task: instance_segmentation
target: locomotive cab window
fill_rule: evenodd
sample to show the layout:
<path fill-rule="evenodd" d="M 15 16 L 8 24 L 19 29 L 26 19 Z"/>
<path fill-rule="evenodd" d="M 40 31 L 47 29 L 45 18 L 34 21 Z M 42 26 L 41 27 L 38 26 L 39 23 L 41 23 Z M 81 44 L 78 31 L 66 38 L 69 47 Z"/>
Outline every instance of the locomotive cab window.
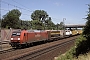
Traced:
<path fill-rule="evenodd" d="M 17 36 L 20 36 L 20 33 L 17 33 Z"/>
<path fill-rule="evenodd" d="M 12 35 L 13 36 L 20 36 L 20 32 L 16 33 L 17 32 L 13 32 Z"/>

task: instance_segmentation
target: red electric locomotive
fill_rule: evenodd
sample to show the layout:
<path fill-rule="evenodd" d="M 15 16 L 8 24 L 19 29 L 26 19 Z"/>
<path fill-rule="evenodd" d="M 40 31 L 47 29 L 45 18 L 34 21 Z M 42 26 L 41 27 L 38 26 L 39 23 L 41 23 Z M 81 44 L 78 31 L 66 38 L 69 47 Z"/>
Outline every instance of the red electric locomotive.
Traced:
<path fill-rule="evenodd" d="M 35 30 L 37 31 L 31 31 L 23 30 L 21 31 L 16 31 L 12 32 L 11 39 L 11 43 L 10 43 L 12 47 L 19 47 L 23 45 L 24 45 L 24 46 L 33 42 L 41 41 L 48 40 L 48 36 L 49 38 L 48 33 L 47 31 L 39 31 Z"/>

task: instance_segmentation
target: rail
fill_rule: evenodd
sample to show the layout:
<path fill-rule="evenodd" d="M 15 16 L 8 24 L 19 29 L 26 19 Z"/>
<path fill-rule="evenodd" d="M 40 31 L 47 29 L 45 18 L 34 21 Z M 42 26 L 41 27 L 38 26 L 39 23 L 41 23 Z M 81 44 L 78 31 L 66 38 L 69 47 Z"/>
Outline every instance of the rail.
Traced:
<path fill-rule="evenodd" d="M 53 45 L 43 48 L 42 48 L 38 50 L 32 52 L 28 52 L 15 56 L 8 58 L 8 59 L 21 60 L 23 59 L 24 60 L 24 59 L 29 60 L 27 59 L 32 60 L 41 56 L 44 54 L 46 54 L 61 47 L 64 45 L 65 45 L 74 41 L 75 39 L 76 38 L 72 38 L 71 40 L 58 44 L 56 44 L 52 46 Z"/>

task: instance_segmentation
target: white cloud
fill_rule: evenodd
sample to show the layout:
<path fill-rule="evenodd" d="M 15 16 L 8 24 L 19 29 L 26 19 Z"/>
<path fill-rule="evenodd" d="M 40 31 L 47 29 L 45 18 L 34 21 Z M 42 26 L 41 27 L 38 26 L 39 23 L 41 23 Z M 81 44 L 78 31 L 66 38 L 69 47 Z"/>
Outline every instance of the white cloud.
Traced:
<path fill-rule="evenodd" d="M 59 3 L 60 2 L 55 2 L 54 5 L 59 6 L 64 5 Z"/>
<path fill-rule="evenodd" d="M 57 3 L 53 3 L 57 6 L 61 5 L 60 4 L 60 3 L 55 2 Z"/>

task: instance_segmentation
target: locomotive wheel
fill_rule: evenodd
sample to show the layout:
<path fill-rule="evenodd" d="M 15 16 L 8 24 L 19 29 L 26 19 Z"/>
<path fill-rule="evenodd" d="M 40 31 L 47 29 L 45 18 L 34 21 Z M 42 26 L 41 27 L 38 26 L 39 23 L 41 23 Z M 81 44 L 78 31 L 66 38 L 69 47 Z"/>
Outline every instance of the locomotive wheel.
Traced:
<path fill-rule="evenodd" d="M 22 48 L 22 45 L 17 45 L 16 48 Z"/>

